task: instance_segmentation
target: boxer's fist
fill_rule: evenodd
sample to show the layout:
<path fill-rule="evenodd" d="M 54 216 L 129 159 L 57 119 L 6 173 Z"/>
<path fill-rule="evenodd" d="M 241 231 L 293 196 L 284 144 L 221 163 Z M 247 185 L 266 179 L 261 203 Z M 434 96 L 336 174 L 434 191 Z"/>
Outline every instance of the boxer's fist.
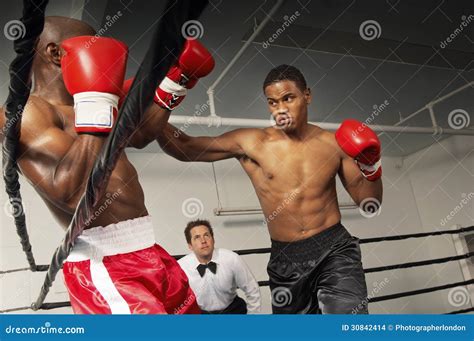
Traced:
<path fill-rule="evenodd" d="M 363 175 L 370 181 L 374 181 L 380 178 L 382 173 L 380 157 L 381 159 L 381 144 L 375 132 L 366 125 L 354 119 L 348 119 L 343 122 L 335 134 L 336 141 L 344 152 L 351 157 L 355 159 Z"/>
<path fill-rule="evenodd" d="M 64 83 L 69 93 L 74 96 L 75 126 L 77 133 L 109 133 L 113 126 L 117 113 L 117 106 L 123 83 L 128 52 L 127 46 L 121 42 L 112 38 L 96 37 L 91 44 L 92 36 L 79 36 L 64 40 L 61 44 L 64 53 L 61 59 L 61 65 Z"/>
<path fill-rule="evenodd" d="M 170 68 L 168 73 L 156 90 L 154 100 L 158 105 L 168 110 L 172 110 L 181 103 L 187 93 L 187 89 L 193 88 L 196 84 L 199 78 L 205 77 L 213 70 L 215 63 L 213 57 L 205 47 L 196 40 L 187 40 L 176 64 Z"/>

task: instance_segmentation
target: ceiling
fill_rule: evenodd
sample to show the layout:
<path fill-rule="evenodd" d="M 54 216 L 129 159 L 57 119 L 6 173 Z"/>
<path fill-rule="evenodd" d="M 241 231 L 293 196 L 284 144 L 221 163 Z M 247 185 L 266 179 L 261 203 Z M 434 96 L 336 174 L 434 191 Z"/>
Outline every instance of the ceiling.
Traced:
<path fill-rule="evenodd" d="M 365 121 L 376 108 L 385 103 L 385 108 L 374 117 L 373 124 L 392 125 L 429 102 L 474 80 L 474 9 L 474 1 L 422 0 L 418 1 L 386 0 L 355 1 L 343 0 L 288 0 L 271 18 L 266 27 L 226 75 L 216 89 L 216 108 L 218 116 L 227 117 L 268 119 L 269 115 L 262 90 L 262 82 L 269 70 L 278 64 L 292 64 L 302 70 L 312 91 L 313 101 L 310 107 L 310 121 L 338 123 L 350 117 Z M 198 107 L 207 101 L 206 91 L 232 59 L 258 24 L 268 16 L 276 1 L 250 1 L 212 0 L 199 20 L 202 30 L 201 41 L 215 54 L 216 68 L 212 74 L 201 81 L 173 115 L 192 115 Z M 48 4 L 48 14 L 73 16 L 86 21 L 97 29 L 106 29 L 105 34 L 125 41 L 131 47 L 127 75 L 134 75 L 148 46 L 151 34 L 162 13 L 164 1 L 126 0 L 63 1 L 57 0 Z M 435 137 L 427 134 L 383 134 L 381 138 L 385 155 L 399 156 L 408 155 L 447 136 Z M 474 124 L 474 88 L 472 86 L 434 107 L 440 126 L 448 128 L 448 114 L 454 110 L 464 110 L 469 116 L 471 130 Z M 8 76 L 7 67 L 13 56 L 11 49 L 1 49 L 0 54 L 0 97 L 4 100 L 6 96 Z M 2 26 L 21 14 L 20 1 L 0 4 Z M 372 40 L 359 32 L 361 24 L 369 20 L 377 22 L 379 37 Z M 211 128 L 193 125 L 186 133 L 216 135 L 236 127 Z M 409 126 L 431 126 L 429 113 L 425 111 L 405 124 Z M 159 147 L 155 144 L 141 151 L 158 152 Z M 110 19 L 120 11 L 120 18 L 110 25 Z M 2 46 L 12 44 L 2 37 Z M 271 36 L 276 37 L 272 43 L 267 44 Z"/>

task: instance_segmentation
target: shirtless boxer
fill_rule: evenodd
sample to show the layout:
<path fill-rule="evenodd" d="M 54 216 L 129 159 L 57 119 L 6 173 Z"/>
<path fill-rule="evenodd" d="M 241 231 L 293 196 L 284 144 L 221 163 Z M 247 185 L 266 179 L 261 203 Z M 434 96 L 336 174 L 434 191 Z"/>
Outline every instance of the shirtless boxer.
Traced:
<path fill-rule="evenodd" d="M 98 154 L 112 128 L 117 111 L 119 96 L 123 94 L 124 77 L 127 57 L 127 47 L 115 39 L 92 36 L 96 33 L 89 25 L 73 19 L 60 17 L 47 17 L 44 29 L 37 44 L 33 68 L 34 88 L 23 114 L 18 163 L 21 172 L 35 188 L 62 227 L 67 228 L 80 198 L 84 191 L 87 179 Z M 77 238 L 74 247 L 62 268 L 74 313 L 116 313 L 127 314 L 182 313 L 200 313 L 195 297 L 188 284 L 187 277 L 173 258 L 155 242 L 152 223 L 144 203 L 144 195 L 135 169 L 123 152 L 109 181 L 105 195 L 93 209 L 95 213 L 82 235 Z M 196 41 L 188 41 L 177 61 L 159 87 L 154 100 L 158 105 L 152 104 L 145 114 L 147 124 L 140 127 L 129 140 L 129 146 L 140 148 L 155 140 L 157 132 L 166 123 L 170 108 L 182 100 L 188 87 L 192 86 L 213 69 L 214 61 L 206 49 Z M 0 115 L 0 127 L 4 127 L 5 119 L 3 111 Z"/>
<path fill-rule="evenodd" d="M 301 72 L 292 66 L 282 65 L 270 71 L 264 82 L 263 89 L 276 126 L 263 129 L 238 129 L 216 137 L 190 137 L 169 124 L 157 140 L 167 153 L 182 161 L 203 161 L 208 162 L 232 158 L 236 158 L 251 179 L 265 216 L 272 241 L 271 254 L 268 270 L 272 292 L 274 313 L 367 313 L 366 300 L 367 292 L 358 239 L 350 235 L 340 222 L 341 218 L 337 197 L 335 178 L 337 174 L 352 198 L 358 206 L 365 198 L 382 201 L 382 189 L 380 161 L 380 143 L 375 133 L 363 124 L 354 120 L 346 120 L 335 134 L 308 123 L 308 106 L 311 101 L 311 93 Z"/>

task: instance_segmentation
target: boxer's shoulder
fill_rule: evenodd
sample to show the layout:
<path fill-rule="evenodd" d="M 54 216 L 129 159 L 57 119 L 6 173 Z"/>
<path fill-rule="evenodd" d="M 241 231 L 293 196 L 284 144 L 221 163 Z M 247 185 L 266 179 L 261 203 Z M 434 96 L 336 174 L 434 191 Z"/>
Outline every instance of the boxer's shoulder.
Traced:
<path fill-rule="evenodd" d="M 31 94 L 23 112 L 22 121 L 22 128 L 26 128 L 29 130 L 33 129 L 35 130 L 40 129 L 44 129 L 50 127 L 62 127 L 62 121 L 55 106 L 40 97 Z"/>
<path fill-rule="evenodd" d="M 312 125 L 311 125 L 314 132 L 315 139 L 321 143 L 322 143 L 333 149 L 339 153 L 342 152 L 336 140 L 334 132 Z"/>
<path fill-rule="evenodd" d="M 38 136 L 38 130 L 43 129 L 49 125 L 58 124 L 57 115 L 50 104 L 36 96 L 32 95 L 31 94 L 21 114 L 21 141 L 23 142 L 29 139 L 33 135 Z M 14 113 L 10 120 L 10 123 L 7 122 L 5 114 L 6 107 L 2 107 L 0 114 L 0 126 L 2 129 L 2 133 L 1 137 L 3 140 L 3 134 L 6 130 L 8 124 L 16 124 L 20 117 L 18 113 Z"/>
<path fill-rule="evenodd" d="M 57 151 L 57 145 L 63 145 L 61 148 L 61 156 L 68 147 L 71 138 L 66 135 L 63 130 L 64 126 L 64 120 L 58 111 L 58 107 L 35 95 L 31 95 L 23 111 L 21 127 L 20 148 L 22 152 L 21 159 L 33 159 L 38 157 L 38 153 Z"/>
<path fill-rule="evenodd" d="M 232 131 L 231 139 L 236 139 L 243 148 L 244 150 L 253 149 L 256 147 L 254 146 L 262 145 L 269 137 L 269 136 L 265 129 L 255 128 L 243 128 Z"/>

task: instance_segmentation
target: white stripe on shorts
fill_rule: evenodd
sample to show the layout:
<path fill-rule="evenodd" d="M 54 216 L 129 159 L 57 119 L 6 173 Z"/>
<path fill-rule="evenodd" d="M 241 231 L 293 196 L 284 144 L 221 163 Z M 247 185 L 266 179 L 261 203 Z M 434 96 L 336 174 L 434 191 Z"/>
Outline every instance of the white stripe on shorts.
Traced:
<path fill-rule="evenodd" d="M 98 291 L 103 297 L 109 306 L 112 314 L 131 314 L 130 308 L 125 300 L 121 295 L 115 286 L 105 266 L 101 260 L 91 259 L 90 262 L 90 266 L 91 278 L 94 285 Z"/>

